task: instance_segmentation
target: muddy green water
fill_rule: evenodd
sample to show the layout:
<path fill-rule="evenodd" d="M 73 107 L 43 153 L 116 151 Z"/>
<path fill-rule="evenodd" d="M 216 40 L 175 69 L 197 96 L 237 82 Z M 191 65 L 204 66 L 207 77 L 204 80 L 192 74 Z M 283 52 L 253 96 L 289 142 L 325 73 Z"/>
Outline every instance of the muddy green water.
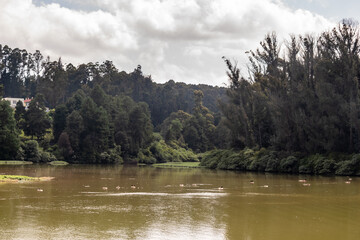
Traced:
<path fill-rule="evenodd" d="M 305 176 L 311 185 L 305 186 L 299 182 L 304 176 L 241 173 L 226 171 L 214 171 L 203 169 L 160 169 L 149 167 L 109 166 L 41 166 L 32 165 L 28 166 L 0 166 L 0 174 L 18 174 L 32 176 L 52 176 L 56 178 L 49 182 L 19 183 L 0 183 L 0 239 L 195 239 L 294 240 L 314 239 L 318 240 L 345 239 L 360 239 L 360 179 L 354 177 L 350 184 L 345 183 L 347 177 L 325 177 Z M 254 179 L 254 185 L 249 181 Z M 135 185 L 135 189 L 130 186 Z"/>

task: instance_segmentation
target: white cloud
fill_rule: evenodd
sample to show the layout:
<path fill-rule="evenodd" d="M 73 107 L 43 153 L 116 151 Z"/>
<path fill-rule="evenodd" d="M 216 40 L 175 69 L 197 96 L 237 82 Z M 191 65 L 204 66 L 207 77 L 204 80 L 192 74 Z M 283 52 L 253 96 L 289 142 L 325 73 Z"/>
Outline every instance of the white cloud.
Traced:
<path fill-rule="evenodd" d="M 177 81 L 222 85 L 226 81 L 225 66 L 221 60 L 222 56 L 239 59 L 241 66 L 245 64 L 244 51 L 255 48 L 266 33 L 276 31 L 280 38 L 285 37 L 290 33 L 298 34 L 303 33 L 316 33 L 333 25 L 323 17 L 304 10 L 298 10 L 294 11 L 288 8 L 279 0 L 154 0 L 88 0 L 87 3 L 96 11 L 83 11 L 76 8 L 66 8 L 58 4 L 35 4 L 30 0 L 0 0 L 0 28 L 2 33 L 0 37 L 0 43 L 33 51 L 37 49 L 53 58 L 62 57 L 64 62 L 77 64 L 92 61 L 112 60 L 120 70 L 132 71 L 138 64 L 142 64 L 145 74 L 151 74 L 156 82 L 164 82 L 170 79 Z M 72 3 L 84 5 L 84 1 L 74 0 L 67 0 L 67 6 Z"/>

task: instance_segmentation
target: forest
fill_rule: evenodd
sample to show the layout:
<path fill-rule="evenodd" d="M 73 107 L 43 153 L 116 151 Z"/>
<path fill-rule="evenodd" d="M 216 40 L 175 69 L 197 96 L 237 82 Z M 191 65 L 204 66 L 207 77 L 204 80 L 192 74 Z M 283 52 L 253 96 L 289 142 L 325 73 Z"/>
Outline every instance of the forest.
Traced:
<path fill-rule="evenodd" d="M 258 49 L 249 52 L 248 77 L 242 76 L 236 63 L 224 57 L 224 75 L 227 67 L 229 82 L 228 88 L 178 83 L 171 80 L 164 84 L 156 84 L 151 77 L 143 74 L 140 65 L 130 73 L 118 70 L 112 62 L 80 64 L 77 68 L 71 64 L 63 65 L 61 59 L 54 61 L 43 57 L 39 51 L 33 53 L 0 45 L 0 82 L 2 97 L 33 98 L 27 110 L 19 102 L 14 111 L 4 99 L 0 103 L 0 159 L 17 159 L 43 162 L 60 159 L 76 163 L 151 163 L 174 161 L 201 161 L 201 165 L 211 168 L 239 170 L 297 173 L 356 175 L 360 173 L 360 103 L 359 99 L 360 53 L 358 25 L 349 20 L 345 20 L 338 26 L 315 37 L 311 35 L 292 36 L 281 44 L 274 33 L 267 34 Z"/>
<path fill-rule="evenodd" d="M 218 99 L 226 99 L 226 88 L 203 85 L 191 85 L 170 80 L 164 84 L 156 84 L 151 77 L 143 75 L 140 64 L 130 73 L 118 70 L 110 60 L 101 64 L 97 63 L 80 64 L 77 68 L 71 64 L 64 65 L 61 60 L 51 61 L 49 57 L 44 58 L 40 52 L 29 53 L 25 50 L 0 45 L 0 91 L 2 97 L 28 98 L 32 100 L 27 110 L 20 101 L 13 110 L 7 101 L 1 100 L 0 159 L 13 159 L 37 162 L 48 162 L 56 159 L 76 163 L 151 163 L 173 161 L 198 161 L 196 154 L 214 147 L 212 136 L 215 126 L 220 120 L 221 114 L 217 107 Z"/>

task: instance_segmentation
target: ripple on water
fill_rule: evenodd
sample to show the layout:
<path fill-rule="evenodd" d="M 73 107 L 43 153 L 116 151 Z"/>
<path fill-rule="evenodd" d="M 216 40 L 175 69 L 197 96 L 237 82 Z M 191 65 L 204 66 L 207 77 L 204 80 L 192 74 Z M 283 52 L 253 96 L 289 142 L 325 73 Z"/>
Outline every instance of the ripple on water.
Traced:
<path fill-rule="evenodd" d="M 141 192 L 132 192 L 116 193 L 112 193 L 92 192 L 81 192 L 89 196 L 109 196 L 116 197 L 137 196 L 148 196 L 153 197 L 151 196 L 158 197 L 165 197 L 186 198 L 214 198 L 223 197 L 229 194 L 225 193 L 207 192 L 184 193 L 161 193 Z"/>

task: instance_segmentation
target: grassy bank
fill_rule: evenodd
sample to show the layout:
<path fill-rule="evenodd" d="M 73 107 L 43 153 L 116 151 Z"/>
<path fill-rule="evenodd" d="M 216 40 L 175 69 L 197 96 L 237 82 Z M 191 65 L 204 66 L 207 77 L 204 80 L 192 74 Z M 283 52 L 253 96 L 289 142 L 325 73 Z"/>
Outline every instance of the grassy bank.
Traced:
<path fill-rule="evenodd" d="M 36 181 L 39 179 L 37 178 L 32 177 L 17 175 L 0 175 L 0 182 L 10 182 L 27 181 Z"/>
<path fill-rule="evenodd" d="M 62 161 L 53 161 L 49 162 L 50 165 L 57 166 L 64 166 L 70 164 L 68 162 Z"/>
<path fill-rule="evenodd" d="M 24 161 L 8 160 L 0 160 L 0 165 L 22 165 L 33 164 L 32 162 L 28 161 Z"/>
<path fill-rule="evenodd" d="M 54 178 L 50 177 L 33 177 L 18 175 L 0 175 L 0 182 L 23 182 L 40 181 L 48 181 Z"/>
<path fill-rule="evenodd" d="M 153 164 L 152 166 L 154 167 L 167 168 L 200 168 L 200 162 L 168 162 L 166 163 Z"/>
<path fill-rule="evenodd" d="M 214 150 L 204 153 L 202 156 L 200 165 L 212 169 L 237 170 L 247 171 L 270 172 L 285 173 L 306 174 L 333 175 L 331 174 L 342 175 L 360 175 L 360 154 L 345 154 L 333 153 L 325 155 L 318 154 L 306 156 L 299 154 L 291 154 L 263 149 L 257 150 L 245 149 L 240 151 L 230 150 Z"/>

